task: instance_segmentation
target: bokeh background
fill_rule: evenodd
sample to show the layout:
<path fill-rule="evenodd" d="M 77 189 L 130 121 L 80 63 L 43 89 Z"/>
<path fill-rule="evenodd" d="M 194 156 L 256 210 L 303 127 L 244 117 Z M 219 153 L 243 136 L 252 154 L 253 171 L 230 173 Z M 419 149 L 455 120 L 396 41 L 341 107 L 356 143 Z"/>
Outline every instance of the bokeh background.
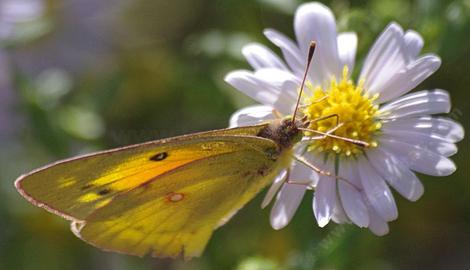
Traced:
<path fill-rule="evenodd" d="M 292 15 L 300 0 L 133 0 L 0 0 L 0 269 L 197 269 L 273 270 L 286 269 L 470 269 L 470 157 L 469 140 L 459 143 L 460 152 L 453 158 L 460 169 L 452 176 L 441 179 L 421 176 L 427 191 L 417 203 L 410 203 L 396 194 L 400 215 L 398 220 L 391 223 L 391 232 L 383 237 L 376 237 L 368 231 L 347 225 L 339 226 L 332 224 L 323 229 L 317 228 L 311 209 L 311 193 L 305 200 L 290 225 L 283 230 L 275 231 L 269 226 L 269 210 L 260 210 L 260 195 L 225 226 L 216 231 L 203 256 L 189 262 L 132 257 L 107 253 L 85 244 L 72 234 L 66 221 L 29 204 L 14 189 L 13 182 L 20 174 L 55 160 L 83 153 L 187 133 L 226 127 L 230 114 L 238 108 L 253 103 L 223 82 L 224 75 L 230 70 L 249 67 L 240 54 L 241 46 L 253 40 L 269 45 L 262 33 L 263 28 L 273 27 L 293 37 Z M 444 88 L 451 93 L 454 106 L 450 116 L 468 128 L 470 123 L 470 0 L 405 0 L 335 0 L 323 2 L 332 8 L 337 18 L 339 30 L 355 30 L 359 37 L 358 60 L 359 65 L 376 36 L 393 19 L 404 27 L 416 29 L 425 38 L 424 52 L 435 52 L 442 57 L 443 64 L 436 74 L 422 84 L 417 89 Z"/>

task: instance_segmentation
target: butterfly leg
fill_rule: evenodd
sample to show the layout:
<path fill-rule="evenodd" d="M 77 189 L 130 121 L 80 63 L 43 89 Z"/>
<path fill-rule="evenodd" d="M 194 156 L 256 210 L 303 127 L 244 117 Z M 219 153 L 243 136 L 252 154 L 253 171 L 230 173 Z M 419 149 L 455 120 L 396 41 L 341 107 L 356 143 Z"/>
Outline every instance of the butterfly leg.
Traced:
<path fill-rule="evenodd" d="M 328 137 L 345 141 L 356 145 L 362 147 L 369 147 L 370 144 L 364 141 L 358 140 L 353 139 L 345 137 L 335 135 L 331 133 L 331 130 L 327 132 L 322 132 L 317 130 L 305 128 L 299 128 L 299 130 L 319 134 L 324 136 L 309 137 L 309 139 L 302 141 L 314 140 L 323 139 L 324 137 Z M 339 125 L 332 129 L 335 130 L 340 127 L 341 127 L 342 124 Z"/>
<path fill-rule="evenodd" d="M 331 172 L 327 171 L 324 171 L 316 166 L 312 164 L 306 160 L 302 157 L 296 156 L 294 156 L 295 160 L 296 160 L 305 165 L 311 169 L 319 174 L 326 176 L 332 176 Z"/>
<path fill-rule="evenodd" d="M 316 103 L 318 103 L 322 101 L 327 99 L 329 96 L 330 95 L 326 95 L 322 97 L 307 104 L 305 104 L 298 107 L 302 108 L 306 108 Z"/>
<path fill-rule="evenodd" d="M 287 184 L 296 185 L 306 186 L 306 188 L 311 189 L 315 188 L 314 187 L 312 183 L 312 181 L 301 181 L 290 180 L 286 181 Z"/>
<path fill-rule="evenodd" d="M 303 181 L 296 181 L 290 178 L 290 168 L 287 172 L 286 177 L 284 181 L 284 182 L 288 184 L 301 185 L 310 187 L 312 184 L 312 182 L 310 181 L 307 182 Z"/>
<path fill-rule="evenodd" d="M 359 191 L 362 190 L 354 184 L 352 182 L 345 178 L 337 175 L 332 175 L 332 173 L 328 171 L 324 171 L 309 162 L 303 158 L 298 156 L 294 156 L 294 158 L 298 161 L 302 163 L 316 172 L 324 176 L 328 176 L 333 177 L 337 180 L 341 180 L 346 182 Z"/>
<path fill-rule="evenodd" d="M 313 119 L 309 121 L 309 124 L 313 123 L 318 122 L 332 118 L 336 118 L 336 122 L 335 126 L 338 126 L 340 124 L 339 121 L 339 115 L 337 114 L 333 114 L 325 116 L 324 116 Z"/>
<path fill-rule="evenodd" d="M 336 118 L 336 123 L 334 128 L 335 130 L 341 126 L 343 124 L 339 122 L 339 115 L 337 114 L 332 114 L 330 115 L 324 116 L 316 118 L 311 120 L 307 120 L 307 115 L 304 116 L 304 118 L 302 118 L 303 127 L 307 128 L 313 123 L 319 122 L 325 120 L 332 118 Z"/>
<path fill-rule="evenodd" d="M 323 135 L 316 136 L 312 136 L 302 141 L 306 141 L 319 140 L 324 139 L 329 136 L 339 128 L 344 125 L 342 124 L 344 123 L 340 123 L 326 132 L 316 132 Z"/>

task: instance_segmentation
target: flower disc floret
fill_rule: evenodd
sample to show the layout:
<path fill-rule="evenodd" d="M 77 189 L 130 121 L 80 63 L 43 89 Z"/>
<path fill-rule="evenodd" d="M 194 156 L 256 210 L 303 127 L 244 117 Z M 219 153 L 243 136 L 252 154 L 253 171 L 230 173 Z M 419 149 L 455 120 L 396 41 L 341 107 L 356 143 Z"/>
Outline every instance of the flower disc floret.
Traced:
<path fill-rule="evenodd" d="M 328 132 L 340 125 L 334 132 L 335 135 L 346 138 L 363 141 L 373 147 L 377 147 L 377 142 L 374 138 L 382 125 L 378 118 L 378 106 L 374 105 L 374 101 L 379 95 L 370 96 L 364 93 L 361 82 L 357 85 L 347 78 L 348 70 L 345 66 L 343 73 L 343 78 L 338 82 L 333 78 L 327 90 L 320 87 L 313 88 L 313 95 L 307 99 L 304 113 L 310 121 L 309 129 L 316 130 L 323 132 Z M 307 149 L 310 151 L 328 152 L 347 156 L 356 155 L 362 152 L 362 147 L 337 138 L 326 137 L 320 140 L 313 140 Z M 316 135 L 311 133 L 307 135 Z"/>

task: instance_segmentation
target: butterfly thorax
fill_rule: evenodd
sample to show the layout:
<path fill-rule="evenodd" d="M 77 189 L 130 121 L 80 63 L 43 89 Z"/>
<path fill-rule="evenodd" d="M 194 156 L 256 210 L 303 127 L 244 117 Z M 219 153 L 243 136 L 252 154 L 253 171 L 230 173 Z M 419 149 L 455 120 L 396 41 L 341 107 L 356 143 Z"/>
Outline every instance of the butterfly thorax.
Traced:
<path fill-rule="evenodd" d="M 277 143 L 279 147 L 281 152 L 286 149 L 291 149 L 294 144 L 301 140 L 302 134 L 301 130 L 298 128 L 302 126 L 302 123 L 299 121 L 292 122 L 292 119 L 284 119 L 282 120 L 274 121 L 269 125 L 261 130 L 257 135 L 257 136 L 265 138 L 272 140 Z"/>

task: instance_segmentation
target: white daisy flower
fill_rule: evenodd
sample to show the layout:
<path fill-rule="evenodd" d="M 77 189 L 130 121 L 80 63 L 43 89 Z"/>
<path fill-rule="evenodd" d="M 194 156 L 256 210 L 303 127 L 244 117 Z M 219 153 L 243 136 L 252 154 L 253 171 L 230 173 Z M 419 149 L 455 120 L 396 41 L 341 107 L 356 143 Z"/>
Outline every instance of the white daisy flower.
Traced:
<path fill-rule="evenodd" d="M 430 54 L 419 56 L 424 41 L 419 34 L 411 30 L 405 32 L 397 23 L 391 23 L 377 39 L 365 60 L 358 80 L 354 83 L 350 77 L 354 66 L 357 43 L 357 36 L 354 32 L 337 33 L 334 15 L 329 8 L 319 3 L 307 3 L 299 6 L 294 19 L 295 41 L 272 29 L 264 30 L 266 37 L 283 51 L 284 61 L 262 44 L 249 44 L 243 48 L 243 53 L 255 71 L 235 71 L 228 74 L 225 81 L 263 105 L 242 108 L 231 117 L 230 126 L 252 125 L 293 114 L 306 63 L 308 50 L 311 41 L 316 41 L 317 45 L 313 62 L 309 71 L 299 113 L 311 121 L 309 128 L 323 132 L 338 128 L 331 134 L 367 143 L 369 147 L 362 147 L 348 141 L 329 137 L 318 140 L 305 140 L 296 147 L 296 153 L 311 163 L 332 175 L 318 174 L 302 163 L 293 160 L 288 183 L 284 173 L 276 179 L 266 196 L 262 206 L 267 206 L 277 192 L 276 200 L 271 211 L 272 228 L 281 229 L 289 223 L 309 186 L 314 188 L 313 211 L 319 226 L 323 227 L 331 220 L 338 223 L 350 222 L 360 227 L 368 227 L 374 234 L 381 235 L 388 233 L 388 222 L 397 218 L 398 212 L 390 187 L 409 200 L 416 201 L 423 193 L 423 187 L 415 172 L 436 176 L 448 176 L 457 168 L 448 157 L 458 152 L 455 143 L 463 139 L 464 131 L 459 124 L 448 118 L 431 115 L 448 113 L 451 107 L 449 95 L 446 91 L 438 89 L 408 93 L 438 69 L 441 63 L 438 56 Z"/>

